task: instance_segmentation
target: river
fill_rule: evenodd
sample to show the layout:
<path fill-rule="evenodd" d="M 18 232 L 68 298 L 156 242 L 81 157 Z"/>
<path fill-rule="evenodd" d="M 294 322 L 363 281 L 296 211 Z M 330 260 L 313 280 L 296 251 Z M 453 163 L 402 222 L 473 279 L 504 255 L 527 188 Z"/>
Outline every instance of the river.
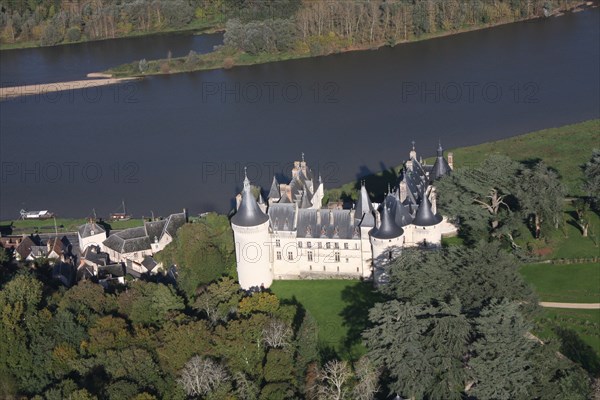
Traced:
<path fill-rule="evenodd" d="M 290 177 L 290 163 L 302 155 L 330 188 L 405 161 L 413 139 L 419 155 L 433 156 L 438 140 L 450 148 L 490 141 L 531 131 L 600 117 L 599 8 L 559 17 L 513 24 L 389 48 L 222 70 L 153 77 L 124 85 L 25 97 L 0 103 L 0 159 L 2 163 L 0 219 L 17 218 L 19 209 L 50 209 L 62 216 L 88 216 L 93 208 L 102 216 L 117 210 L 123 199 L 134 216 L 171 213 L 187 207 L 191 214 L 207 211 L 227 212 L 243 180 L 243 166 L 248 166 L 248 177 L 268 191 L 273 174 Z M 81 66 L 73 73 L 60 70 L 64 61 L 48 48 L 2 53 L 2 79 L 23 82 L 69 79 L 82 72 L 98 71 L 109 65 L 141 58 L 141 54 L 165 53 L 146 38 L 131 38 L 126 47 L 118 40 L 55 48 Z M 183 47 L 172 55 L 186 54 L 189 48 Z M 195 40 L 178 35 L 174 41 Z M 22 66 L 5 71 L 5 65 Z M 90 53 L 95 61 L 85 61 Z"/>

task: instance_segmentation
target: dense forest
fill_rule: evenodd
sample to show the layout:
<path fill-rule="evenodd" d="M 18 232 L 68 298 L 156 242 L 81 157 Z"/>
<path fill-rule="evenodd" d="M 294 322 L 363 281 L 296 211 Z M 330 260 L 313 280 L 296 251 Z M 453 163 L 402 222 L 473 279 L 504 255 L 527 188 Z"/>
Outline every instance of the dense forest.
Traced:
<path fill-rule="evenodd" d="M 14 264 L 2 249 L 0 255 L 0 397 L 44 399 L 238 399 L 242 400 L 273 399 L 355 400 L 386 399 L 397 394 L 413 399 L 588 399 L 593 379 L 600 373 L 600 362 L 592 349 L 576 337 L 544 342 L 532 335 L 534 317 L 539 313 L 538 299 L 517 271 L 522 260 L 532 256 L 513 242 L 520 223 L 527 222 L 532 234 L 540 237 L 564 222 L 554 218 L 565 197 L 557 175 L 541 163 L 525 165 L 501 156 L 489 156 L 482 164 L 457 171 L 438 183 L 447 196 L 440 199 L 446 214 L 462 220 L 461 237 L 468 246 L 453 245 L 434 252 L 408 248 L 388 266 L 389 283 L 380 287 L 372 302 L 355 295 L 345 311 L 352 332 L 364 340 L 366 354 L 345 360 L 327 343 L 319 342 L 317 321 L 296 301 L 282 301 L 269 291 L 243 293 L 235 280 L 233 236 L 226 216 L 211 214 L 181 228 L 176 239 L 158 256 L 168 265 L 176 262 L 179 272 L 177 285 L 158 283 L 150 277 L 103 289 L 101 285 L 86 280 L 69 289 L 52 280 L 49 267 L 42 262 L 32 266 Z M 598 211 L 600 153 L 596 150 L 583 169 L 586 207 Z"/>
<path fill-rule="evenodd" d="M 0 31 L 1 43 L 32 42 L 45 45 L 119 37 L 135 34 L 184 29 L 223 28 L 228 21 L 227 31 L 236 30 L 237 34 L 227 37 L 228 43 L 244 50 L 255 51 L 281 50 L 290 47 L 324 47 L 323 52 L 329 47 L 371 44 L 393 44 L 426 34 L 460 29 L 483 24 L 505 22 L 540 16 L 581 3 L 576 0 L 351 0 L 338 1 L 320 0 L 58 0 L 0 0 Z M 287 32 L 284 45 L 278 45 L 282 32 Z M 286 26 L 285 30 L 277 30 L 276 26 Z"/>

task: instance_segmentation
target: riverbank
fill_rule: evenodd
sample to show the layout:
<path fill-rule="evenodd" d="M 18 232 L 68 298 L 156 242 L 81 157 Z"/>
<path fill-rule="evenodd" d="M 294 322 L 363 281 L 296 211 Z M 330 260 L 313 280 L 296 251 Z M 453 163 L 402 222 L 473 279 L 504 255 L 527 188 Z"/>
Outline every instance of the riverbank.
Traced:
<path fill-rule="evenodd" d="M 122 83 L 139 79 L 134 77 L 128 78 L 110 78 L 109 75 L 102 76 L 101 74 L 89 74 L 93 77 L 97 77 L 101 79 L 93 79 L 73 81 L 19 86 L 9 87 L 4 87 L 0 88 L 0 101 L 12 99 L 23 96 L 38 95 L 45 95 L 49 93 L 66 91 L 71 90 L 85 89 Z"/>
<path fill-rule="evenodd" d="M 111 40 L 150 36 L 154 36 L 168 34 L 192 34 L 196 35 L 220 32 L 224 30 L 224 21 L 220 20 L 211 20 L 209 21 L 197 21 L 184 28 L 167 28 L 159 30 L 141 31 L 137 31 L 106 38 L 90 39 L 85 38 L 81 40 L 73 41 L 66 41 L 53 45 L 42 45 L 39 40 L 26 41 L 10 43 L 0 43 L 0 51 L 3 52 L 22 49 L 51 47 Z"/>
<path fill-rule="evenodd" d="M 581 168 L 589 159 L 593 148 L 600 148 L 600 141 L 597 136 L 600 131 L 600 119 L 595 119 L 574 124 L 532 132 L 496 141 L 487 142 L 477 145 L 445 150 L 454 153 L 454 164 L 456 168 L 481 163 L 489 154 L 500 154 L 508 156 L 517 161 L 522 161 L 539 159 L 558 172 L 561 180 L 566 187 L 569 195 L 574 196 L 582 195 L 581 182 L 583 175 Z M 372 193 L 384 193 L 390 180 L 402 166 L 397 167 L 361 178 Z M 325 200 L 329 201 L 349 197 L 357 198 L 358 181 L 345 184 L 339 187 L 327 190 L 325 194 Z M 434 158 L 429 158 L 424 161 L 430 164 L 434 163 Z"/>
<path fill-rule="evenodd" d="M 358 51 L 375 50 L 387 46 L 394 46 L 491 28 L 508 24 L 539 19 L 544 17 L 534 16 L 533 17 L 517 19 L 509 18 L 491 23 L 464 26 L 459 29 L 453 29 L 418 35 L 406 40 L 399 41 L 393 44 L 383 41 L 373 43 L 355 44 L 349 44 L 347 40 L 341 37 L 326 35 L 312 39 L 323 42 L 326 51 L 314 53 L 306 43 L 299 43 L 293 50 L 280 52 L 262 52 L 251 54 L 232 47 L 222 46 L 212 52 L 200 55 L 194 54 L 182 57 L 142 61 L 138 60 L 117 66 L 104 71 L 117 77 L 138 77 L 171 74 L 218 69 L 228 69 L 238 66 L 248 66 L 297 59 L 316 57 Z M 559 17 L 568 12 L 577 12 L 587 8 L 596 8 L 599 4 L 587 1 L 575 4 L 566 10 L 555 9 L 549 18 Z"/>

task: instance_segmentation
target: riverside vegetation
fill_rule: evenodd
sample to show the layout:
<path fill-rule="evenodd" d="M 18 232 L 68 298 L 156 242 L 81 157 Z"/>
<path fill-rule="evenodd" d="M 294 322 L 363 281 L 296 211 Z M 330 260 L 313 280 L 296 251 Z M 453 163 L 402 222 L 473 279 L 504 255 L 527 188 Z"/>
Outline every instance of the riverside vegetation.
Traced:
<path fill-rule="evenodd" d="M 559 311 L 544 315 L 537 305 L 538 297 L 518 272 L 523 261 L 539 260 L 539 250 L 548 247 L 564 257 L 568 255 L 553 238 L 563 234 L 562 208 L 555 207 L 564 196 L 559 175 L 536 161 L 524 164 L 501 155 L 492 155 L 462 168 L 440 182 L 440 195 L 455 193 L 464 202 L 439 201 L 447 215 L 460 217 L 460 238 L 437 252 L 406 251 L 389 267 L 390 283 L 377 291 L 358 281 L 312 281 L 274 282 L 272 292 L 242 293 L 235 281 L 235 261 L 231 230 L 226 217 L 212 214 L 184 226 L 173 243 L 158 256 L 166 263 L 176 262 L 180 271 L 180 286 L 141 280 L 105 292 L 102 287 L 85 281 L 67 290 L 51 280 L 45 264 L 34 269 L 11 263 L 5 252 L 1 252 L 0 331 L 0 398 L 16 398 L 23 395 L 38 399 L 204 398 L 209 399 L 379 399 L 395 393 L 414 399 L 504 398 L 509 399 L 587 399 L 591 394 L 591 382 L 599 373 L 598 355 L 581 339 L 594 334 L 594 327 L 578 325 L 594 316 L 586 311 L 566 316 Z M 597 216 L 600 153 L 589 150 L 587 154 L 556 153 L 555 160 L 564 160 L 564 167 L 577 167 L 573 182 L 580 180 L 580 196 Z M 576 135 L 594 140 L 600 121 L 593 121 L 509 139 L 568 145 Z M 534 206 L 518 183 L 526 178 L 535 184 L 539 193 L 547 193 L 551 201 Z M 590 226 L 587 238 L 581 229 L 568 233 L 579 249 L 598 248 Z M 523 274 L 540 287 L 540 295 L 555 288 L 531 268 Z M 573 290 L 583 289 L 597 297 L 597 287 L 577 284 L 573 277 Z M 571 216 L 595 225 L 598 220 L 584 212 Z M 504 203 L 496 209 L 482 206 L 481 201 L 493 205 L 494 198 Z M 495 148 L 509 150 L 516 147 L 498 141 Z M 530 157 L 546 158 L 543 152 L 531 152 Z M 323 296 L 316 296 L 314 286 L 323 290 Z M 532 215 L 539 213 L 539 230 Z"/>
<path fill-rule="evenodd" d="M 224 45 L 207 54 L 199 55 L 192 51 L 184 57 L 149 60 L 144 59 L 110 69 L 106 72 L 118 77 L 151 75 L 220 68 L 230 68 L 236 65 L 246 65 L 332 54 L 346 51 L 377 48 L 383 46 L 418 40 L 547 15 L 562 10 L 571 9 L 582 2 L 569 0 L 524 0 L 502 1 L 497 0 L 451 1 L 417 0 L 332 1 L 322 0 L 311 1 L 289 0 L 283 1 L 277 0 L 256 2 L 239 0 L 224 0 Z"/>

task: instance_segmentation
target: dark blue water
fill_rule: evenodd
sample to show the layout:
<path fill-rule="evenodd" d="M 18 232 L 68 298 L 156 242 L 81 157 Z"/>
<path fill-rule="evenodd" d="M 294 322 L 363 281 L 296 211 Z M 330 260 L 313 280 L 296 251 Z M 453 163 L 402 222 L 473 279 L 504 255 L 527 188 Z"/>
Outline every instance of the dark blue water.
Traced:
<path fill-rule="evenodd" d="M 248 166 L 248 177 L 268 190 L 273 174 L 289 176 L 290 163 L 306 153 L 306 159 L 330 188 L 383 168 L 397 165 L 407 158 L 411 140 L 415 140 L 419 155 L 432 156 L 439 140 L 448 148 L 490 141 L 531 131 L 600 117 L 599 9 L 559 17 L 518 24 L 377 50 L 246 67 L 149 78 L 136 83 L 114 87 L 26 98 L 0 103 L 0 156 L 2 164 L 1 219 L 17 217 L 19 208 L 50 209 L 64 216 L 87 216 L 93 207 L 101 216 L 117 210 L 123 198 L 133 215 L 166 214 L 186 207 L 193 213 L 211 210 L 227 212 L 243 178 L 243 166 Z"/>
<path fill-rule="evenodd" d="M 212 51 L 214 46 L 222 44 L 223 37 L 222 33 L 199 35 L 183 34 L 165 34 L 119 39 L 115 39 L 39 48 L 23 49 L 4 51 L 0 52 L 0 87 L 16 86 L 27 84 L 47 83 L 83 79 L 91 72 L 100 72 L 112 67 L 144 58 L 148 60 L 153 59 L 166 58 L 170 50 L 173 57 L 186 56 L 191 49 L 199 53 L 204 53 Z"/>

